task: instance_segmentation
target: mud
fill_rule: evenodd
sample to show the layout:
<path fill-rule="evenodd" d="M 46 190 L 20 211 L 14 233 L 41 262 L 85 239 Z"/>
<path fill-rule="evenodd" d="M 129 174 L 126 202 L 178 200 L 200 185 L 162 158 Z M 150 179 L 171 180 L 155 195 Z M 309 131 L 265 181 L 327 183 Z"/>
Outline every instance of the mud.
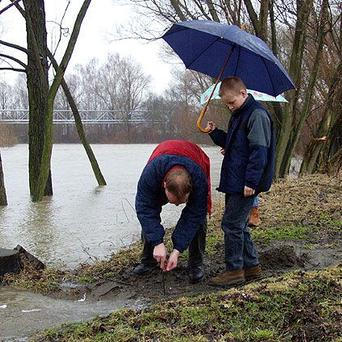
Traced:
<path fill-rule="evenodd" d="M 139 276 L 132 275 L 133 265 L 118 276 L 117 280 L 126 285 L 123 288 L 130 291 L 132 298 L 139 298 L 142 296 L 152 301 L 160 301 L 166 298 L 182 296 L 214 291 L 216 289 L 207 285 L 207 280 L 218 273 L 225 270 L 223 246 L 216 248 L 220 252 L 212 258 L 205 261 L 205 267 L 206 275 L 204 280 L 197 284 L 190 284 L 188 280 L 188 271 L 186 266 L 186 262 L 182 261 L 177 269 L 169 273 L 164 274 L 166 294 L 164 296 L 164 288 L 163 279 L 161 271 L 157 268 L 147 275 Z M 259 256 L 263 271 L 265 277 L 277 276 L 288 271 L 299 269 L 304 270 L 312 270 L 337 265 L 342 262 L 342 248 L 341 244 L 335 244 L 330 241 L 330 248 L 327 240 L 325 246 L 318 244 L 307 247 L 304 241 L 287 241 L 285 242 L 276 242 L 268 246 L 258 246 Z M 120 292 L 117 287 L 113 294 Z M 108 292 L 105 296 L 110 297 L 112 293 Z"/>

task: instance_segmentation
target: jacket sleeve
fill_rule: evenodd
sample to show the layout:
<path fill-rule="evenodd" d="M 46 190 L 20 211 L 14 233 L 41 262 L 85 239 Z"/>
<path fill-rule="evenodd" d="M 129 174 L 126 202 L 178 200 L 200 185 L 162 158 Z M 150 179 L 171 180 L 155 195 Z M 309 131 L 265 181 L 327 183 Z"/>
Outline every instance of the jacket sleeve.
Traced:
<path fill-rule="evenodd" d="M 216 128 L 209 134 L 209 135 L 213 142 L 217 145 L 223 148 L 225 148 L 226 139 L 227 133 L 220 129 Z"/>
<path fill-rule="evenodd" d="M 138 183 L 135 205 L 138 219 L 142 227 L 144 235 L 148 242 L 155 246 L 163 242 L 164 233 L 164 229 L 161 223 L 160 212 L 161 214 L 161 203 L 158 195 L 160 192 L 160 184 L 156 169 L 153 163 L 149 163 L 143 171 Z"/>
<path fill-rule="evenodd" d="M 193 176 L 193 181 L 194 189 L 190 197 L 188 202 L 185 207 L 182 211 L 180 218 L 177 223 L 176 227 L 172 235 L 172 239 L 174 248 L 181 252 L 187 249 L 197 232 L 206 219 L 207 209 L 208 183 L 203 173 L 201 173 L 195 180 Z"/>
<path fill-rule="evenodd" d="M 248 135 L 249 147 L 250 151 L 249 160 L 247 166 L 245 180 L 245 185 L 253 189 L 256 189 L 260 181 L 267 163 L 268 151 L 270 146 L 271 136 L 271 128 L 270 119 L 267 114 L 265 110 L 257 109 L 253 111 L 250 117 L 247 125 L 248 131 Z"/>

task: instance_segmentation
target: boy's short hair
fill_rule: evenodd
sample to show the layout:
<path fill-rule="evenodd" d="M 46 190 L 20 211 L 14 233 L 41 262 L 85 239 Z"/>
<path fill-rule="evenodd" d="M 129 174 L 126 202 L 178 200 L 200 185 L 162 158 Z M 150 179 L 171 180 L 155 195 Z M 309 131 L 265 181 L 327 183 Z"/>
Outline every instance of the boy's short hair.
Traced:
<path fill-rule="evenodd" d="M 166 175 L 164 179 L 165 184 L 165 188 L 171 193 L 176 196 L 178 200 L 183 200 L 186 195 L 192 191 L 192 182 L 191 177 L 187 170 L 185 168 L 181 167 L 176 167 L 172 169 L 166 174 Z"/>
<path fill-rule="evenodd" d="M 228 90 L 237 94 L 241 91 L 239 90 L 246 90 L 246 87 L 244 83 L 239 77 L 231 76 L 232 77 L 228 77 L 223 80 L 222 80 L 219 92 L 220 97 L 222 97 L 223 93 Z"/>

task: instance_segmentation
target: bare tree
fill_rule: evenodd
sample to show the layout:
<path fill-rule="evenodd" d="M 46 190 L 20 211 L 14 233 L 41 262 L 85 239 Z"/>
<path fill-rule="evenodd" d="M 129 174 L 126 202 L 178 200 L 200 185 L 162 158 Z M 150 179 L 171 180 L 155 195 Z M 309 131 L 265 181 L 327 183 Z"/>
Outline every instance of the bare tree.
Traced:
<path fill-rule="evenodd" d="M 0 109 L 4 110 L 5 109 L 9 109 L 13 108 L 13 89 L 10 85 L 3 81 L 0 81 Z"/>
<path fill-rule="evenodd" d="M 13 86 L 13 93 L 12 95 L 15 109 L 28 109 L 29 106 L 28 101 L 28 96 L 27 85 L 26 74 L 22 73 L 19 73 Z"/>
<path fill-rule="evenodd" d="M 6 56 L 7 59 L 13 60 L 23 68 L 20 71 L 26 72 L 29 102 L 30 117 L 29 128 L 29 158 L 30 190 L 33 201 L 40 201 L 44 195 L 52 195 L 52 187 L 50 165 L 52 146 L 52 122 L 54 101 L 58 89 L 61 83 L 67 66 L 70 60 L 80 29 L 81 25 L 91 1 L 92 0 L 84 0 L 76 20 L 66 49 L 63 57 L 58 67 L 51 85 L 49 85 L 48 78 L 48 61 L 47 56 L 48 52 L 44 0 L 23 0 L 24 9 L 16 1 L 12 1 L 25 20 L 27 35 L 27 49 L 10 43 L 1 41 L 1 44 L 23 52 L 27 54 L 28 60 L 27 65 L 16 58 L 10 56 Z M 11 69 L 17 71 L 16 67 Z"/>

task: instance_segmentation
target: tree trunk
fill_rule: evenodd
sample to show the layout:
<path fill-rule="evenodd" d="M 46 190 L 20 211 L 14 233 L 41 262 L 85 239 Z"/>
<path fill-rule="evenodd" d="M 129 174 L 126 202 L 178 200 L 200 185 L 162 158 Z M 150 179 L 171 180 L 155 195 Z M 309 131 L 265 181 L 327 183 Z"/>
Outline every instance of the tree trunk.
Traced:
<path fill-rule="evenodd" d="M 0 154 L 0 206 L 6 206 L 7 204 L 7 199 L 5 186 L 4 181 L 3 169 L 2 167 L 1 152 Z"/>
<path fill-rule="evenodd" d="M 302 73 L 301 69 L 303 60 L 303 56 L 305 44 L 305 40 L 309 14 L 312 6 L 313 0 L 305 0 L 301 3 L 297 0 L 298 14 L 293 42 L 292 51 L 290 62 L 289 74 L 297 88 L 298 89 L 289 92 L 290 101 L 283 112 L 282 124 L 278 136 L 276 155 L 276 161 L 275 174 L 276 178 L 285 176 L 286 172 L 282 167 L 287 147 L 292 130 L 294 115 L 296 113 L 298 96 L 301 86 L 301 79 Z"/>
<path fill-rule="evenodd" d="M 64 92 L 74 116 L 77 131 L 81 142 L 84 147 L 92 167 L 95 176 L 99 185 L 106 185 L 106 183 L 91 147 L 87 141 L 78 109 L 73 97 L 67 84 L 63 77 L 61 84 Z M 54 57 L 50 51 L 48 51 L 48 55 L 51 62 L 55 70 L 58 70 L 58 65 Z"/>
<path fill-rule="evenodd" d="M 62 81 L 66 69 L 74 50 L 83 20 L 90 4 L 91 0 L 84 0 L 75 22 L 69 41 L 61 62 L 58 68 L 54 79 L 49 89 L 47 100 L 47 110 L 45 118 L 45 131 L 43 148 L 38 180 L 33 199 L 36 201 L 40 201 L 43 197 L 44 191 L 49 175 L 52 147 L 52 134 L 53 112 L 54 101 L 59 87 Z"/>
<path fill-rule="evenodd" d="M 27 68 L 27 82 L 29 105 L 29 177 L 30 193 L 33 198 L 36 189 L 39 175 L 39 171 L 42 155 L 45 130 L 45 117 L 47 110 L 47 100 L 49 87 L 48 80 L 47 43 L 47 35 L 45 21 L 45 9 L 43 0 L 24 0 L 26 20 L 28 61 Z M 52 181 L 50 167 L 49 165 L 49 171 L 48 180 L 44 188 L 44 195 L 52 195 Z"/>
<path fill-rule="evenodd" d="M 312 103 L 312 97 L 314 92 L 322 54 L 324 42 L 325 37 L 327 32 L 326 28 L 327 20 L 328 0 L 323 0 L 321 10 L 320 17 L 321 17 L 318 34 L 318 44 L 315 57 L 314 63 L 312 69 L 310 73 L 309 83 L 307 89 L 304 100 L 303 109 L 302 107 L 298 125 L 292 130 L 292 134 L 287 146 L 287 150 L 282 164 L 283 172 L 287 174 L 289 169 L 292 155 L 299 138 L 301 131 L 310 111 Z"/>
<path fill-rule="evenodd" d="M 95 156 L 93 152 L 91 147 L 87 141 L 80 116 L 76 104 L 68 87 L 64 79 L 62 81 L 62 87 L 74 116 L 76 127 L 80 140 L 83 145 L 92 167 L 95 176 L 99 186 L 106 185 L 106 182 L 103 176 Z"/>
<path fill-rule="evenodd" d="M 342 167 L 342 116 L 340 113 L 341 108 L 342 92 L 340 91 L 337 96 L 337 101 L 339 101 L 337 107 L 338 112 L 333 113 L 333 123 L 331 124 L 331 128 L 328 134 L 328 143 L 323 150 L 322 157 L 320 161 L 322 169 L 329 174 L 338 174 Z"/>
<path fill-rule="evenodd" d="M 328 132 L 335 133 L 333 128 L 336 124 L 336 113 L 340 112 L 341 109 L 337 106 L 341 101 L 339 91 L 341 80 L 340 76 L 342 71 L 342 63 L 341 60 L 336 68 L 334 74 L 330 83 L 328 94 L 325 103 L 325 108 L 322 119 L 317 130 L 316 137 L 309 145 L 306 149 L 302 165 L 300 172 L 301 174 L 308 173 L 313 173 L 318 169 L 319 165 L 319 160 L 320 153 L 324 148 L 325 144 L 330 145 L 334 140 L 333 133 L 331 136 Z M 333 103 L 337 103 L 337 105 L 334 111 L 333 107 Z M 328 138 L 325 140 L 318 140 L 323 137 L 325 136 Z"/>

